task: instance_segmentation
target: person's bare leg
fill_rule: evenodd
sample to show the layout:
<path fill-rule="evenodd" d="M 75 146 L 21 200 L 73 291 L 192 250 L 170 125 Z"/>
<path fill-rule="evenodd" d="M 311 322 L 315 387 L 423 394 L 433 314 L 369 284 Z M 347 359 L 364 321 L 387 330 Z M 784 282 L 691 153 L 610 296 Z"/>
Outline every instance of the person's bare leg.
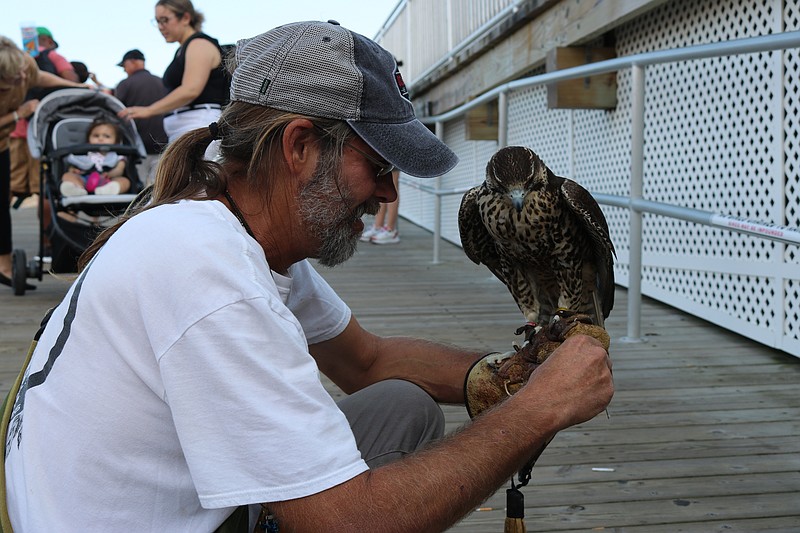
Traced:
<path fill-rule="evenodd" d="M 398 186 L 399 178 L 399 172 L 393 172 L 393 178 L 395 189 L 398 193 L 396 200 L 388 204 L 382 204 L 382 207 L 385 207 L 385 221 L 382 221 L 382 226 L 391 231 L 397 228 L 398 215 L 399 211 L 399 190 Z"/>
<path fill-rule="evenodd" d="M 379 229 L 383 227 L 387 211 L 387 204 L 381 203 L 378 211 L 375 216 L 373 224 L 373 228 Z"/>
<path fill-rule="evenodd" d="M 11 254 L 2 254 L 0 257 L 0 274 L 8 278 L 11 278 L 12 272 L 12 262 L 11 258 L 12 258 Z"/>

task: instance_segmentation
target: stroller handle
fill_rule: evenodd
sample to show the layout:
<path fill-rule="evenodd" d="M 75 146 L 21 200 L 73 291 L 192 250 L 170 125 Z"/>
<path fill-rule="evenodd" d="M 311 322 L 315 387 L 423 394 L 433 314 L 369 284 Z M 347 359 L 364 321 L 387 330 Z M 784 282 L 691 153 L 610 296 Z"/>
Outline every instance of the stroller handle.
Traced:
<path fill-rule="evenodd" d="M 120 155 L 131 156 L 136 156 L 132 159 L 139 159 L 141 155 L 136 147 L 125 145 L 97 144 L 91 144 L 86 143 L 67 146 L 52 151 L 47 155 L 52 158 L 60 158 L 69 154 L 83 155 L 89 152 L 98 151 L 103 153 L 114 152 Z"/>

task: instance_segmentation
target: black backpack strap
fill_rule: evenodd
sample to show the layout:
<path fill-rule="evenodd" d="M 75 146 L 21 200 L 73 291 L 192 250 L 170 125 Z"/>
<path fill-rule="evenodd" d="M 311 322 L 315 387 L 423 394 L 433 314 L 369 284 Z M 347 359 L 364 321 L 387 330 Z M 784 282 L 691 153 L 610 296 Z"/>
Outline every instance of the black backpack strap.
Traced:
<path fill-rule="evenodd" d="M 28 366 L 31 360 L 39 339 L 47 324 L 55 308 L 54 306 L 46 314 L 42 321 L 39 329 L 35 335 L 27 354 L 21 370 L 5 399 L 2 405 L 2 418 L 0 421 L 0 438 L 2 438 L 3 458 L 5 458 L 6 444 L 8 429 L 14 405 L 14 400 L 19 390 Z M 0 533 L 13 533 L 8 512 L 5 469 L 3 459 L 3 463 L 0 467 Z"/>
<path fill-rule="evenodd" d="M 60 77 L 55 65 L 49 56 L 52 49 L 42 50 L 35 58 L 38 67 L 40 71 L 43 71 Z M 59 87 L 51 87 L 47 88 L 39 87 L 33 87 L 26 92 L 25 100 L 38 99 L 40 100 L 49 94 L 61 88 Z"/>
<path fill-rule="evenodd" d="M 213 533 L 247 533 L 250 531 L 249 526 L 249 509 L 247 505 L 243 505 L 236 508 L 236 509 Z"/>

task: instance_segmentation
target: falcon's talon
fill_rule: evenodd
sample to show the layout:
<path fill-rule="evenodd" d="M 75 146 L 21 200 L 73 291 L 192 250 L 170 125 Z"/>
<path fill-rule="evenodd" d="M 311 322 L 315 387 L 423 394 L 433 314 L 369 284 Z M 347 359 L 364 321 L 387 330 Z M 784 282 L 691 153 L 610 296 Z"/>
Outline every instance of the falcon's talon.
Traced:
<path fill-rule="evenodd" d="M 527 322 L 527 323 L 522 326 L 521 326 L 515 330 L 515 335 L 519 335 L 527 332 L 538 327 L 538 324 L 535 322 Z"/>

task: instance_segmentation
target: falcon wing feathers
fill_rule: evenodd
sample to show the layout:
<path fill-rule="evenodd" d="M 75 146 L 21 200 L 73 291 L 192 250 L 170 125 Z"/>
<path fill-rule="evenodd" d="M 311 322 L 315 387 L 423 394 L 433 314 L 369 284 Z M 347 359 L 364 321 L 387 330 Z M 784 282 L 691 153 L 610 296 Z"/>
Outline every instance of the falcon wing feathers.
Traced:
<path fill-rule="evenodd" d="M 500 256 L 497 252 L 495 241 L 484 225 L 479 209 L 477 200 L 483 185 L 479 185 L 471 189 L 463 196 L 458 213 L 458 222 L 461 241 L 463 249 L 469 259 L 475 263 L 486 265 L 493 274 L 507 285 L 507 277 L 500 260 Z"/>
<path fill-rule="evenodd" d="M 583 224 L 591 238 L 592 244 L 592 254 L 595 258 L 599 290 L 602 303 L 603 316 L 607 317 L 613 307 L 615 286 L 613 266 L 613 260 L 616 255 L 614 246 L 610 238 L 607 222 L 599 205 L 588 191 L 574 181 L 565 179 L 561 186 L 562 196 L 570 209 Z"/>

